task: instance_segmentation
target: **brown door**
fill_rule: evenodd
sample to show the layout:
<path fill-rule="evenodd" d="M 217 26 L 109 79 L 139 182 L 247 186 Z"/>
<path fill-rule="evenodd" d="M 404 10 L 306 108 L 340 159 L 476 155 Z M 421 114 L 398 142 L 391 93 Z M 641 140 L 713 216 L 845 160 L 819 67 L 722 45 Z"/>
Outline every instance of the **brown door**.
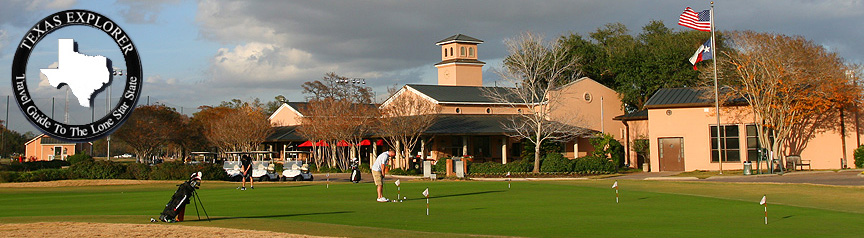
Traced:
<path fill-rule="evenodd" d="M 684 163 L 683 144 L 683 138 L 679 137 L 675 138 L 659 138 L 659 155 L 660 171 L 684 171 L 685 169 Z"/>

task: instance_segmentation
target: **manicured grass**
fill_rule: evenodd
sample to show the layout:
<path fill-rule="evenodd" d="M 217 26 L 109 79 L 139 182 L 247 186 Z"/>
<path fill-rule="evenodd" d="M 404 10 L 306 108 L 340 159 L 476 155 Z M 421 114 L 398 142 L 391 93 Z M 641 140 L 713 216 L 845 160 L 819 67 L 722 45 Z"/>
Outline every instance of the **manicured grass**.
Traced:
<path fill-rule="evenodd" d="M 446 182 L 403 182 L 401 192 L 409 198 L 402 203 L 375 203 L 374 185 L 368 184 L 332 183 L 328 190 L 323 183 L 260 183 L 255 190 L 236 191 L 237 183 L 206 182 L 199 191 L 201 199 L 213 221 L 197 221 L 193 204 L 187 207 L 187 221 L 176 225 L 230 227 L 318 235 L 362 237 L 382 236 L 395 237 L 455 237 L 476 235 L 551 237 L 859 237 L 864 223 L 864 188 L 787 184 L 747 184 L 653 181 L 619 181 L 621 202 L 616 205 L 610 180 L 514 182 L 510 190 L 505 182 L 450 181 Z M 0 222 L 73 221 L 148 223 L 149 217 L 157 217 L 176 187 L 170 184 L 150 184 L 146 185 L 118 186 L 43 188 L 5 188 L 0 191 Z M 757 203 L 764 193 L 768 195 L 769 225 L 763 225 L 763 208 Z M 420 194 L 426 187 L 430 188 L 430 216 L 425 215 L 426 200 Z M 389 182 L 385 192 L 389 198 L 395 198 L 396 188 Z"/>
<path fill-rule="evenodd" d="M 718 171 L 696 170 L 694 171 L 683 172 L 672 176 L 681 177 L 695 177 L 700 179 L 704 179 L 709 177 L 720 176 L 743 176 L 743 170 L 724 170 L 722 174 Z"/>

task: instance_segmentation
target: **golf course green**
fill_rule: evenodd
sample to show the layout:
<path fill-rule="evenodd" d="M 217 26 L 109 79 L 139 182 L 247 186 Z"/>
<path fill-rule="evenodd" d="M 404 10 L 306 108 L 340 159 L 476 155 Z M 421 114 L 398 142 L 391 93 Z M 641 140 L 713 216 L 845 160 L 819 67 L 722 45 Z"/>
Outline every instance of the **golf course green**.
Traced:
<path fill-rule="evenodd" d="M 374 184 L 331 183 L 328 189 L 323 182 L 279 182 L 257 183 L 254 190 L 241 191 L 236 189 L 239 183 L 205 182 L 199 191 L 200 204 L 189 204 L 186 213 L 186 221 L 171 225 L 224 227 L 329 236 L 370 237 L 459 237 L 475 235 L 488 236 L 569 237 L 861 237 L 864 226 L 864 188 L 794 184 L 766 184 L 648 181 L 619 181 L 620 203 L 615 203 L 615 191 L 610 180 L 580 180 L 576 181 L 549 181 L 513 182 L 511 188 L 504 182 L 452 181 L 402 181 L 401 195 L 408 198 L 400 203 L 375 203 Z M 49 221 L 76 221 L 118 223 L 149 223 L 150 217 L 157 217 L 177 187 L 170 183 L 134 185 L 32 188 L 0 188 L 0 223 L 23 223 Z M 768 195 L 768 225 L 764 224 L 764 211 L 759 202 L 763 195 Z M 388 198 L 396 198 L 397 187 L 391 182 L 386 184 L 385 193 Z M 430 192 L 428 217 L 426 213 L 426 201 L 421 192 L 428 187 Z M 211 217 L 208 223 L 201 205 Z M 196 205 L 202 219 L 196 217 Z"/>

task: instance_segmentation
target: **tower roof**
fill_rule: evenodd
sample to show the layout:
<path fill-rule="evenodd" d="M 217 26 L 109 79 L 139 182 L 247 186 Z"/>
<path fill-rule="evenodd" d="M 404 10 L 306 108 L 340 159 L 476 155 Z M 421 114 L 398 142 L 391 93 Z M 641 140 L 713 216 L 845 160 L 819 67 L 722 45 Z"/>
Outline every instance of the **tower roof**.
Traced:
<path fill-rule="evenodd" d="M 484 42 L 484 41 L 465 35 L 461 34 L 458 34 L 451 36 L 444 39 L 438 42 L 436 42 L 436 45 L 441 45 L 451 43 L 467 43 L 480 44 Z"/>

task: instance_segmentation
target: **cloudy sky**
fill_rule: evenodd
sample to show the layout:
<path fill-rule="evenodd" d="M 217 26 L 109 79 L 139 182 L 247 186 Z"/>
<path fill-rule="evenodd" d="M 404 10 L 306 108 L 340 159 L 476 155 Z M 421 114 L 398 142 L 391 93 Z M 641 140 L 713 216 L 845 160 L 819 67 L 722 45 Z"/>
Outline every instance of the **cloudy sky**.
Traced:
<path fill-rule="evenodd" d="M 9 77 L 13 55 L 26 30 L 48 14 L 67 9 L 85 9 L 95 11 L 113 19 L 128 32 L 140 52 L 146 81 L 141 95 L 191 114 L 199 105 L 212 105 L 234 98 L 271 100 L 280 93 L 292 101 L 303 100 L 299 86 L 304 82 L 321 78 L 326 72 L 335 72 L 344 76 L 362 78 L 381 95 L 388 86 L 416 83 L 434 84 L 437 79 L 433 64 L 440 61 L 439 48 L 434 43 L 451 35 L 462 33 L 485 41 L 478 50 L 479 59 L 487 62 L 484 74 L 486 84 L 494 84 L 494 70 L 506 54 L 501 41 L 525 31 L 540 33 L 550 38 L 573 32 L 584 35 L 608 23 L 621 22 L 635 33 L 651 20 L 660 20 L 675 30 L 690 30 L 676 25 L 679 14 L 687 6 L 700 10 L 709 9 L 708 1 L 701 2 L 680 0 L 654 1 L 575 0 L 571 1 L 318 1 L 242 1 L 128 0 L 86 1 L 64 0 L 1 0 L 0 9 L 0 74 Z M 864 63 L 864 31 L 857 25 L 864 22 L 864 0 L 808 1 L 731 0 L 716 2 L 716 24 L 719 30 L 751 30 L 804 36 L 856 63 Z M 106 56 L 116 61 L 109 37 L 96 30 L 64 29 L 39 42 L 27 70 L 38 74 L 38 68 L 56 67 L 56 38 L 75 38 L 82 54 Z M 28 77 L 31 92 L 43 110 L 49 110 L 55 98 L 55 119 L 62 121 L 66 88 L 57 89 L 49 86 L 43 77 Z M 87 124 L 92 116 L 105 114 L 106 95 L 98 95 L 92 110 L 78 106 L 70 94 L 70 123 Z M 9 114 L 10 128 L 21 132 L 36 131 L 25 119 L 13 100 Z M 0 85 L 0 96 L 12 94 L 8 81 Z M 0 110 L 6 110 L 5 103 L 0 102 Z M 685 61 L 691 55 L 681 55 Z"/>

